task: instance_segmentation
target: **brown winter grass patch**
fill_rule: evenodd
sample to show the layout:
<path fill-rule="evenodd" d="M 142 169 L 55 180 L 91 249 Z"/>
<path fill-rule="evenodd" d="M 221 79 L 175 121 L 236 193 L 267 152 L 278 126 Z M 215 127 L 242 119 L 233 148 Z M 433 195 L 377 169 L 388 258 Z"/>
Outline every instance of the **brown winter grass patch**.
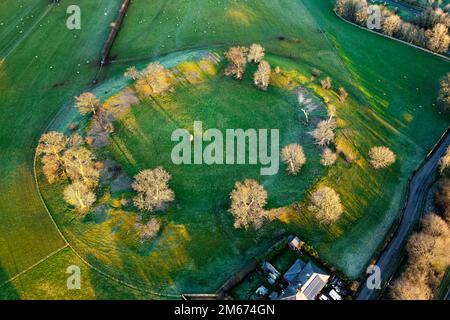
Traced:
<path fill-rule="evenodd" d="M 205 81 L 214 76 L 218 73 L 218 69 L 216 64 L 208 58 L 204 58 L 199 61 L 189 61 L 178 64 L 175 68 L 183 78 L 190 84 L 199 84 Z"/>
<path fill-rule="evenodd" d="M 239 5 L 235 7 L 227 10 L 225 14 L 225 15 L 236 23 L 241 25 L 248 26 L 249 26 L 255 21 L 256 17 L 254 12 L 248 7 L 243 5 Z"/>

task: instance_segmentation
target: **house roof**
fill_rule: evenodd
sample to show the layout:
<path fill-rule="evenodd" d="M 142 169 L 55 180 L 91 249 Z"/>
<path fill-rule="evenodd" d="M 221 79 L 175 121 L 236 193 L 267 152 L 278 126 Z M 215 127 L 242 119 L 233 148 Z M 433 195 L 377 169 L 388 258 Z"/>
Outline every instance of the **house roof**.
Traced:
<path fill-rule="evenodd" d="M 295 238 L 292 238 L 289 242 L 290 245 L 296 247 L 300 246 L 301 242 L 299 238 L 297 237 L 293 237 Z"/>
<path fill-rule="evenodd" d="M 277 278 L 278 277 L 281 275 L 279 271 L 271 264 L 267 261 L 264 261 L 262 264 L 262 269 L 266 272 L 274 274 Z"/>
<path fill-rule="evenodd" d="M 319 268 L 310 262 L 306 263 L 299 259 L 297 259 L 290 269 L 285 273 L 284 277 L 289 283 L 289 285 L 279 299 L 288 300 L 314 300 L 318 293 L 321 291 L 328 281 L 329 276 Z"/>
<path fill-rule="evenodd" d="M 307 283 L 303 286 L 299 292 L 299 294 L 303 295 L 305 299 L 303 300 L 314 300 L 315 298 L 326 285 L 328 280 L 329 276 L 316 273 L 314 273 L 310 278 Z"/>

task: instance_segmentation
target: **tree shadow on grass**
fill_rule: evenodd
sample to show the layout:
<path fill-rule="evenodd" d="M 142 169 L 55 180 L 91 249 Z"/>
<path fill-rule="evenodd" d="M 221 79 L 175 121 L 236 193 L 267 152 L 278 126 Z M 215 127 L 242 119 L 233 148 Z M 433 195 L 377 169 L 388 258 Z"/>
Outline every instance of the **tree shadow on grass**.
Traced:
<path fill-rule="evenodd" d="M 89 272 L 90 282 L 91 286 L 94 291 L 96 300 L 132 300 L 143 299 L 143 297 L 140 297 L 136 291 L 115 281 L 110 279 L 96 271 L 91 268 L 90 267 Z"/>
<path fill-rule="evenodd" d="M 10 282 L 4 283 L 10 278 L 8 274 L 4 268 L 0 265 L 0 300 L 20 300 L 21 298 L 19 294 L 13 284 Z"/>
<path fill-rule="evenodd" d="M 102 274 L 90 268 L 89 274 L 91 287 L 93 288 L 95 295 L 96 300 L 151 300 L 160 299 L 158 296 L 142 291 L 134 289 L 126 285 L 109 278 Z"/>

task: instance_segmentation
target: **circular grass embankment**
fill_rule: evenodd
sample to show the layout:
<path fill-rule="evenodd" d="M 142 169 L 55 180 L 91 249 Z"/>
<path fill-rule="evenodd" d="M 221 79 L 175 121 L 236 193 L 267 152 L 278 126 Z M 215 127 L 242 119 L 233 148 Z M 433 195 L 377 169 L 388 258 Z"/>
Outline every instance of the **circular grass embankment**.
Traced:
<path fill-rule="evenodd" d="M 195 85 L 176 86 L 176 91 L 153 101 L 145 101 L 133 106 L 128 113 L 115 123 L 114 142 L 96 152 L 102 160 L 113 159 L 121 164 L 125 173 L 130 177 L 143 169 L 163 166 L 173 177 L 170 184 L 176 195 L 176 200 L 166 211 L 154 213 L 162 221 L 162 229 L 158 236 L 144 245 L 137 245 L 132 230 L 137 213 L 134 208 L 117 206 L 117 200 L 124 197 L 131 201 L 133 193 L 128 191 L 112 193 L 109 187 L 102 187 L 99 193 L 98 206 L 103 205 L 106 210 L 96 214 L 90 213 L 83 222 L 73 218 L 73 212 L 62 200 L 62 191 L 65 184 L 49 185 L 40 177 L 42 191 L 45 199 L 68 241 L 89 262 L 107 273 L 132 285 L 157 291 L 163 294 L 176 294 L 190 292 L 215 292 L 224 281 L 238 271 L 254 257 L 262 254 L 276 241 L 289 232 L 284 223 L 277 221 L 266 224 L 261 230 L 236 230 L 233 226 L 233 219 L 227 211 L 229 204 L 229 194 L 235 182 L 248 178 L 257 179 L 269 192 L 269 208 L 275 208 L 290 204 L 303 198 L 305 191 L 312 186 L 323 170 L 319 163 L 319 153 L 309 133 L 326 110 L 319 108 L 311 115 L 312 119 L 309 125 L 301 124 L 302 114 L 297 105 L 296 96 L 292 91 L 272 87 L 265 93 L 252 86 L 250 74 L 241 82 L 225 77 L 220 74 Z M 202 121 L 204 130 L 214 127 L 224 133 L 226 129 L 280 129 L 280 148 L 290 143 L 301 143 L 309 160 L 298 177 L 286 176 L 284 164 L 280 164 L 279 173 L 273 176 L 260 176 L 260 165 L 174 165 L 171 160 L 171 152 L 176 143 L 171 141 L 171 133 L 178 128 L 185 128 L 192 132 L 193 121 Z M 151 215 L 145 214 L 144 220 Z"/>

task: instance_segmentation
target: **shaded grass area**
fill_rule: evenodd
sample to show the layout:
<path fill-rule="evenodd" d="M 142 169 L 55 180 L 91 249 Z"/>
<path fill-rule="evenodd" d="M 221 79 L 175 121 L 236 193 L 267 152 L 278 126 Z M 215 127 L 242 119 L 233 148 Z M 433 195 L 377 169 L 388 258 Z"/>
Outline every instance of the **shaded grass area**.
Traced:
<path fill-rule="evenodd" d="M 450 289 L 450 268 L 447 268 L 447 269 L 441 282 L 438 288 L 434 298 L 436 300 L 445 300 Z"/>
<path fill-rule="evenodd" d="M 109 30 L 110 17 L 103 14 L 106 9 L 111 15 L 120 7 L 120 1 L 79 1 L 79 5 L 84 8 L 83 27 L 81 31 L 68 31 L 65 23 L 67 16 L 64 2 L 53 7 L 41 22 L 30 32 L 31 28 L 37 20 L 48 8 L 48 1 L 17 1 L 7 0 L 0 3 L 0 42 L 0 144 L 2 151 L 0 155 L 0 173 L 2 177 L 0 181 L 0 260 L 2 271 L 0 277 L 1 283 L 27 268 L 64 245 L 64 243 L 50 219 L 38 196 L 33 177 L 33 162 L 34 150 L 38 139 L 47 124 L 61 107 L 89 85 L 97 70 L 97 58 Z M 5 54 L 12 52 L 5 60 Z"/>
<path fill-rule="evenodd" d="M 82 222 L 72 218 L 73 212 L 61 202 L 63 184 L 51 186 L 42 183 L 45 198 L 65 234 L 78 251 L 83 253 L 91 263 L 125 281 L 166 294 L 201 292 L 214 292 L 227 279 L 254 257 L 270 247 L 274 238 L 286 233 L 280 223 L 274 223 L 259 231 L 234 230 L 232 216 L 226 212 L 229 206 L 228 196 L 236 181 L 251 177 L 259 180 L 269 191 L 269 207 L 276 207 L 289 204 L 303 197 L 306 190 L 323 170 L 320 166 L 317 149 L 308 133 L 321 117 L 325 117 L 325 109 L 320 107 L 311 116 L 311 124 L 305 127 L 300 124 L 300 111 L 296 106 L 296 97 L 294 93 L 271 87 L 268 92 L 262 92 L 253 87 L 249 75 L 242 83 L 219 75 L 201 84 L 177 87 L 175 93 L 157 99 L 157 103 L 148 101 L 133 107 L 131 113 L 115 124 L 114 142 L 109 145 L 115 159 L 120 161 L 127 173 L 132 177 L 140 170 L 162 165 L 174 176 L 171 185 L 176 194 L 176 203 L 164 213 L 158 214 L 163 222 L 163 232 L 146 247 L 137 250 L 127 239 L 129 227 L 133 225 L 134 213 L 111 209 L 104 219 L 89 219 Z M 301 143 L 310 161 L 302 170 L 302 176 L 288 177 L 284 172 L 285 168 L 282 164 L 277 176 L 260 177 L 260 165 L 205 165 L 177 166 L 172 163 L 170 155 L 175 143 L 170 140 L 173 130 L 177 128 L 192 130 L 194 120 L 203 122 L 204 129 L 217 128 L 223 132 L 229 128 L 280 129 L 281 146 L 295 142 Z M 124 196 L 111 194 L 107 198 Z M 130 199 L 131 194 L 124 194 Z"/>
<path fill-rule="evenodd" d="M 349 169 L 345 171 L 338 166 L 332 169 L 327 182 L 339 189 L 348 213 L 345 223 L 348 227 L 346 233 L 333 244 L 334 250 L 326 255 L 331 261 L 340 260 L 338 266 L 353 276 L 364 270 L 356 262 L 364 259 L 369 260 L 392 223 L 399 215 L 407 184 L 407 180 L 449 124 L 449 118 L 439 112 L 434 103 L 438 92 L 439 80 L 450 68 L 448 63 L 431 55 L 360 30 L 342 21 L 337 21 L 332 10 L 332 3 L 327 1 L 304 1 L 308 8 L 328 35 L 353 78 L 353 88 L 349 87 L 352 96 L 358 100 L 358 105 L 351 102 L 342 107 L 337 116 L 344 119 L 348 126 L 340 132 L 361 155 L 367 155 L 371 145 L 387 145 L 398 154 L 398 163 L 388 171 L 377 172 L 370 168 L 365 160 L 358 161 Z M 332 177 L 338 175 L 340 170 L 343 174 L 340 180 L 333 182 Z M 322 253 L 328 247 L 324 244 L 315 247 Z M 341 251 L 347 252 L 342 259 Z"/>
<path fill-rule="evenodd" d="M 70 248 L 66 248 L 57 253 L 12 281 L 0 288 L 0 300 L 19 300 L 17 299 L 32 300 L 46 299 L 55 300 L 93 300 L 98 299 L 111 300 L 124 300 L 155 299 L 156 297 L 124 286 L 97 273 L 84 264 L 73 252 Z M 69 266 L 76 266 L 80 267 L 80 277 L 81 289 L 67 289 L 67 278 L 73 274 L 65 272 Z"/>
<path fill-rule="evenodd" d="M 269 290 L 269 294 L 273 290 L 279 290 L 279 288 L 273 286 L 268 282 L 267 278 L 264 274 L 254 270 L 248 275 L 236 286 L 232 289 L 230 293 L 233 298 L 240 300 L 255 299 L 259 299 L 255 291 L 261 286 L 265 286 Z M 276 255 L 271 258 L 267 257 L 268 260 L 283 276 L 287 271 L 298 258 L 305 260 L 305 256 L 301 256 L 286 247 L 285 247 L 276 254 Z"/>
<path fill-rule="evenodd" d="M 322 256 L 353 277 L 357 277 L 381 243 L 388 229 L 399 216 L 408 178 L 448 125 L 448 118 L 438 112 L 434 102 L 437 95 L 439 78 L 450 69 L 448 63 L 431 55 L 358 29 L 338 19 L 332 11 L 333 1 L 301 1 L 288 2 L 278 1 L 269 3 L 251 1 L 244 4 L 233 1 L 221 2 L 222 14 L 205 14 L 202 8 L 180 1 L 180 8 L 175 9 L 169 3 L 162 9 L 154 8 L 154 20 L 145 20 L 143 11 L 150 10 L 137 1 L 130 8 L 135 14 L 133 19 L 128 19 L 114 49 L 115 54 L 119 60 L 145 55 L 150 52 L 156 55 L 182 48 L 186 39 L 199 38 L 195 43 L 208 43 L 218 46 L 227 46 L 233 43 L 247 44 L 256 41 L 264 45 L 270 53 L 290 58 L 286 63 L 290 68 L 308 73 L 313 66 L 332 76 L 335 88 L 343 84 L 351 94 L 352 99 L 344 105 L 338 103 L 335 95 L 331 94 L 332 103 L 336 105 L 339 121 L 338 146 L 354 159 L 352 164 L 341 161 L 323 178 L 322 183 L 335 187 L 340 193 L 346 208 L 346 215 L 333 227 L 318 226 L 315 220 L 306 212 L 299 214 L 287 208 L 284 221 L 319 250 Z M 385 145 L 393 149 L 398 155 L 398 163 L 389 170 L 379 172 L 371 169 L 365 158 L 373 145 Z M 214 29 L 214 24 L 226 18 L 233 11 L 236 18 L 227 20 L 227 35 Z M 153 26 L 158 32 L 142 35 L 141 30 Z M 245 35 L 238 33 L 239 26 L 246 29 Z M 254 19 L 244 27 L 245 17 Z M 202 28 L 207 29 L 201 37 L 197 34 Z M 315 85 L 315 90 L 322 95 L 326 95 Z M 253 16 L 249 12 L 264 11 Z M 261 28 L 265 31 L 263 36 L 258 33 Z M 131 45 L 126 40 L 135 38 Z M 274 21 L 284 20 L 275 26 Z M 216 43 L 211 39 L 223 39 Z M 289 23 L 288 29 L 283 22 Z"/>

